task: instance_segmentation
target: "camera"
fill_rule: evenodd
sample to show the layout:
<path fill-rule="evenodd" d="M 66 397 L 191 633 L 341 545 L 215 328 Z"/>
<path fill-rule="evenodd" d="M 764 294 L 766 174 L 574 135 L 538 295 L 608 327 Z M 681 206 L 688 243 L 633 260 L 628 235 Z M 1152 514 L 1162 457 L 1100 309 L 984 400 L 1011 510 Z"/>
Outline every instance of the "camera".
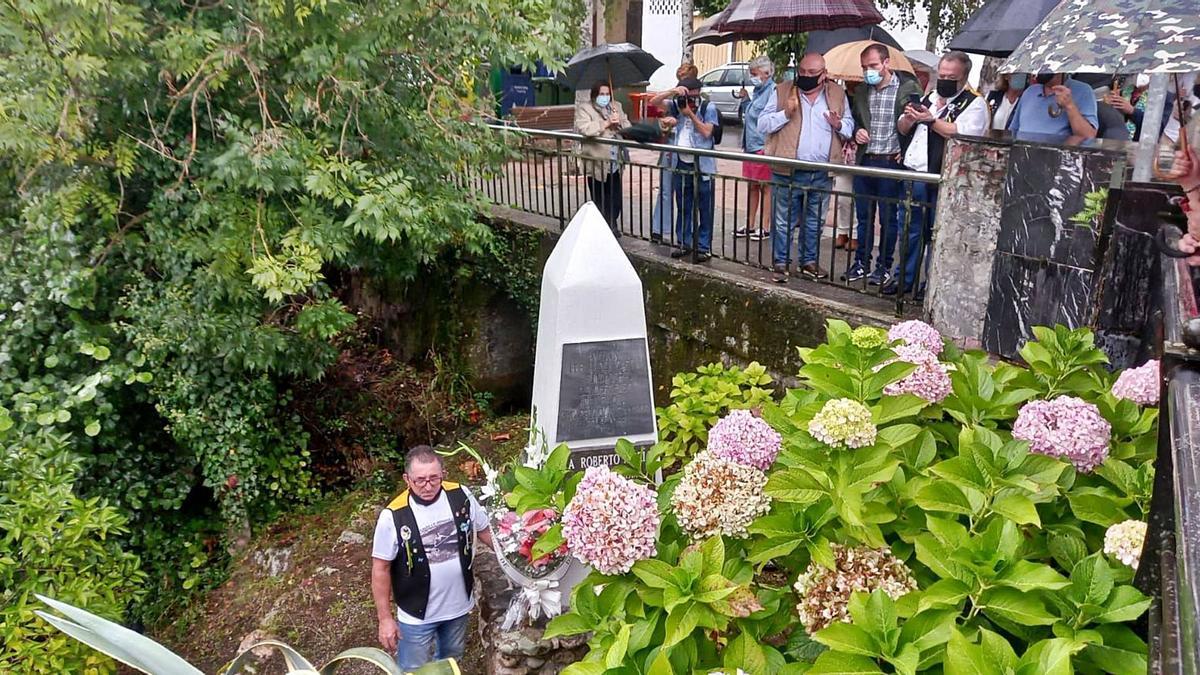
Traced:
<path fill-rule="evenodd" d="M 690 109 L 697 109 L 699 105 L 699 97 L 690 95 L 677 95 L 674 100 L 676 106 L 679 110 Z"/>

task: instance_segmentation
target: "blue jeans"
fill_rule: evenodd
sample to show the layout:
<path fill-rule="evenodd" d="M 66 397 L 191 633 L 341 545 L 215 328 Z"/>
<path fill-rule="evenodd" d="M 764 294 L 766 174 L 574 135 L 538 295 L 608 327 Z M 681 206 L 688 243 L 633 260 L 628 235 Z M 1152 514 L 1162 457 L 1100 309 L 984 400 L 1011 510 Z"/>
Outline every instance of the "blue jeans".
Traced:
<path fill-rule="evenodd" d="M 791 177 L 778 174 L 773 175 L 772 198 L 773 224 L 772 235 L 773 265 L 784 265 L 789 264 L 793 229 L 803 216 L 803 228 L 799 237 L 799 258 L 802 265 L 815 264 L 818 260 L 820 234 L 832 179 L 827 172 L 796 170 Z"/>
<path fill-rule="evenodd" d="M 897 202 L 886 202 L 868 198 L 855 198 L 855 207 L 858 223 L 857 232 L 858 246 L 855 253 L 855 265 L 870 271 L 874 241 L 874 208 L 877 204 L 880 211 L 881 239 L 876 269 L 881 274 L 892 267 L 894 251 L 898 235 L 898 222 L 899 208 Z M 872 197 L 898 199 L 902 194 L 902 184 L 900 180 L 860 176 L 855 176 L 853 184 L 854 195 Z M 894 169 L 904 169 L 899 163 L 890 158 L 864 157 L 861 166 Z"/>
<path fill-rule="evenodd" d="M 906 247 L 903 264 L 904 290 L 911 289 L 915 281 L 917 270 L 924 259 L 927 272 L 929 258 L 927 249 L 932 239 L 934 217 L 938 193 L 937 186 L 926 183 L 906 183 L 911 187 L 913 202 L 923 202 L 919 205 L 914 204 L 906 228 Z M 896 276 L 900 277 L 900 269 L 896 270 Z"/>
<path fill-rule="evenodd" d="M 398 622 L 400 637 L 397 653 L 397 664 L 406 671 L 413 670 L 431 661 L 449 658 L 461 659 L 465 649 L 465 639 L 469 617 L 469 613 L 455 619 L 419 625 L 415 625 Z"/>
<path fill-rule="evenodd" d="M 700 175 L 698 180 L 688 167 L 683 167 L 683 171 L 676 173 L 673 179 L 676 232 L 677 240 L 684 249 L 695 249 L 702 253 L 710 253 L 711 247 L 715 202 L 712 176 Z M 698 241 L 693 244 L 692 229 L 694 207 L 697 200 L 696 182 L 699 184 L 698 204 L 699 218 L 697 237 Z"/>
<path fill-rule="evenodd" d="M 652 220 L 651 229 L 652 233 L 665 238 L 671 229 L 674 221 L 673 210 L 673 171 L 669 168 L 660 168 L 660 187 L 658 195 L 652 209 Z"/>

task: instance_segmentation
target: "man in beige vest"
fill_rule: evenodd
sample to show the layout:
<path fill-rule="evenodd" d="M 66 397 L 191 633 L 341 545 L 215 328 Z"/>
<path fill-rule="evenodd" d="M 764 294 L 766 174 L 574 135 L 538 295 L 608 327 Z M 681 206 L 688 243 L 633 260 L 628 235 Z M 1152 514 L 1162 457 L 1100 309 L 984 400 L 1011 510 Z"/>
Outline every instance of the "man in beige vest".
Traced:
<path fill-rule="evenodd" d="M 855 130 L 845 91 L 835 83 L 827 81 L 825 62 L 821 54 L 809 53 L 801 59 L 794 82 L 779 83 L 774 95 L 767 102 L 758 121 L 759 132 L 768 134 L 765 149 L 766 155 L 817 163 L 842 163 L 842 144 Z M 832 186 L 832 180 L 827 170 L 790 169 L 774 165 L 772 198 L 773 216 L 773 259 L 774 281 L 786 284 L 791 256 L 792 231 L 802 217 L 803 227 L 798 236 L 800 271 L 804 278 L 815 280 L 826 278 L 829 274 L 818 266 L 819 243 L 825 208 Z"/>

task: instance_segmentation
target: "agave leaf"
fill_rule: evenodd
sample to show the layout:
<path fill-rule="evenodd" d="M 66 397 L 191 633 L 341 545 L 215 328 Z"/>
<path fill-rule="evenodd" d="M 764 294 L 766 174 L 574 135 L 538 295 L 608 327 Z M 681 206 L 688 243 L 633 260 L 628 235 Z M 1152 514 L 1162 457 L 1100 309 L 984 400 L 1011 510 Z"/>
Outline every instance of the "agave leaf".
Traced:
<path fill-rule="evenodd" d="M 303 674 L 316 673 L 316 668 L 303 656 L 287 644 L 273 640 L 263 640 L 252 645 L 236 658 L 224 667 L 218 671 L 219 675 L 236 675 L 252 663 L 252 659 L 257 658 L 252 654 L 256 648 L 264 646 L 272 647 L 279 651 L 284 657 L 289 673 Z"/>
<path fill-rule="evenodd" d="M 38 616 L 66 634 L 111 657 L 143 672 L 153 675 L 204 675 L 201 671 L 155 641 L 131 630 L 79 608 L 41 595 L 35 595 L 39 600 L 66 617 L 65 619 L 40 610 L 34 611 Z"/>
<path fill-rule="evenodd" d="M 320 669 L 320 675 L 333 675 L 341 665 L 349 661 L 363 661 L 371 664 L 389 675 L 404 675 L 404 671 L 397 665 L 396 659 L 382 650 L 375 648 L 359 647 L 345 650 L 336 655 Z M 453 669 L 445 669 L 445 673 L 457 675 L 458 671 L 457 666 L 452 666 Z M 418 673 L 423 672 L 419 668 Z"/>

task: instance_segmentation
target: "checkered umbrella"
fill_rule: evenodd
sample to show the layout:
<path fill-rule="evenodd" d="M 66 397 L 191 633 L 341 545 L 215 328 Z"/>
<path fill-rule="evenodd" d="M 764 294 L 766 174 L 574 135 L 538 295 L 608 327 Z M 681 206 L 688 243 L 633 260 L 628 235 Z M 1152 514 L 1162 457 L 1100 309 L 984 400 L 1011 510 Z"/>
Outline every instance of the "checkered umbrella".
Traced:
<path fill-rule="evenodd" d="M 812 31 L 851 28 L 881 23 L 884 18 L 871 0 L 733 0 L 713 27 L 716 31 L 734 33 L 740 39 L 756 40 L 776 35 L 802 33 Z"/>

